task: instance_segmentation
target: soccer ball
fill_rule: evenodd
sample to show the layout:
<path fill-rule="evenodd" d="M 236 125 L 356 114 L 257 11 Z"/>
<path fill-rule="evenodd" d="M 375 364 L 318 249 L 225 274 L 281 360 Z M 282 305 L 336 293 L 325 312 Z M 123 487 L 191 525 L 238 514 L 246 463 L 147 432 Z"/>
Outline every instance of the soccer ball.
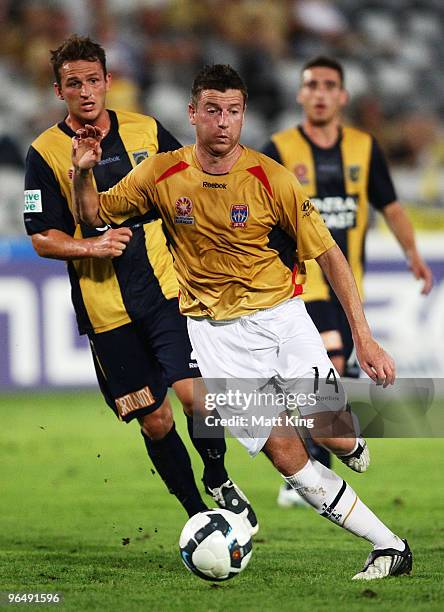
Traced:
<path fill-rule="evenodd" d="M 230 511 L 223 509 L 217 509 L 198 513 L 189 519 L 185 525 L 180 536 L 179 545 L 181 557 L 187 569 L 204 580 L 217 581 L 223 581 L 232 578 L 244 570 L 250 559 L 252 552 L 252 543 L 249 531 L 242 518 Z"/>

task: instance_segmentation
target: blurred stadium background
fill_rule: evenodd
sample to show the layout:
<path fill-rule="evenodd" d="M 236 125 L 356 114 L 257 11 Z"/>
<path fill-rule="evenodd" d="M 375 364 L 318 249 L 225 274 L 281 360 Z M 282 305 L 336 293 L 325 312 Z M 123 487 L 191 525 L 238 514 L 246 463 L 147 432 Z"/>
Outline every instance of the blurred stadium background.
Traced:
<path fill-rule="evenodd" d="M 196 70 L 205 62 L 232 63 L 243 75 L 251 92 L 243 143 L 260 149 L 272 131 L 297 123 L 299 118 L 295 97 L 301 64 L 318 53 L 332 54 L 345 64 L 347 87 L 352 97 L 347 120 L 377 136 L 390 162 L 399 196 L 410 210 L 423 254 L 432 266 L 437 284 L 430 297 L 424 298 L 408 272 L 398 245 L 374 217 L 368 243 L 367 314 L 377 335 L 396 358 L 401 376 L 444 377 L 444 129 L 444 82 L 441 68 L 444 61 L 444 3 L 440 0 L 188 0 L 2 0 L 0 10 L 0 391 L 95 386 L 95 377 L 86 343 L 77 336 L 63 263 L 35 257 L 22 225 L 24 155 L 34 136 L 63 117 L 64 105 L 54 97 L 48 55 L 71 32 L 90 35 L 104 44 L 114 81 L 108 100 L 109 107 L 148 112 L 157 118 L 185 144 L 193 139 L 186 113 L 189 85 Z"/>

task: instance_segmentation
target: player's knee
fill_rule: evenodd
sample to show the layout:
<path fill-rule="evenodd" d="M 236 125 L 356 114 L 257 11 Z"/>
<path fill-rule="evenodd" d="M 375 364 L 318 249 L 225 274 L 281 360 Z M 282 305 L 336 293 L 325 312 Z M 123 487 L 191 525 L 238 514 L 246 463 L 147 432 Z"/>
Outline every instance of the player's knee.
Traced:
<path fill-rule="evenodd" d="M 270 442 L 270 438 L 263 450 L 278 471 L 285 476 L 289 476 L 294 474 L 302 468 L 306 463 L 308 459 L 308 453 L 299 438 L 293 437 L 288 438 L 284 437 L 280 438 L 275 438 Z"/>
<path fill-rule="evenodd" d="M 171 429 L 174 423 L 172 411 L 170 405 L 162 404 L 162 406 L 153 412 L 139 419 L 144 434 L 153 440 L 159 440 L 166 436 Z"/>

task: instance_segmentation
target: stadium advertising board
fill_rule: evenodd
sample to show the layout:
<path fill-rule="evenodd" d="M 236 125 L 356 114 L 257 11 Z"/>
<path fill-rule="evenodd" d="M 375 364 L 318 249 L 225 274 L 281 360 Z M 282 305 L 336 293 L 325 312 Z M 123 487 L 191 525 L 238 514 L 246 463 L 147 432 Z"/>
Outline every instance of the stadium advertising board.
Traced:
<path fill-rule="evenodd" d="M 54 387 L 87 387 L 95 385 L 95 375 L 86 338 L 78 336 L 74 315 L 70 300 L 70 289 L 64 262 L 40 259 L 34 255 L 28 241 L 19 241 L 13 245 L 3 243 L 0 253 L 0 390 L 6 390 Z M 407 269 L 398 246 L 386 235 L 374 234 L 369 237 L 366 288 L 366 312 L 376 336 L 396 359 L 399 376 L 432 377 L 444 377 L 444 318 L 444 254 L 439 236 L 425 235 L 420 240 L 421 250 L 431 265 L 437 285 L 427 299 L 420 295 L 420 289 Z"/>

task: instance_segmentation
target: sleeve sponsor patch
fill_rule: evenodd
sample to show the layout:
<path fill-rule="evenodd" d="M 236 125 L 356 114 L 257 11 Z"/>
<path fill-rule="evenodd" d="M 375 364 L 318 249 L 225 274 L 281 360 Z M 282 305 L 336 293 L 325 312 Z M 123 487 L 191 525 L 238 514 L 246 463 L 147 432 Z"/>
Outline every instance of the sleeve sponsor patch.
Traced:
<path fill-rule="evenodd" d="M 42 212 L 42 204 L 41 189 L 34 189 L 30 190 L 24 190 L 24 213 Z"/>

